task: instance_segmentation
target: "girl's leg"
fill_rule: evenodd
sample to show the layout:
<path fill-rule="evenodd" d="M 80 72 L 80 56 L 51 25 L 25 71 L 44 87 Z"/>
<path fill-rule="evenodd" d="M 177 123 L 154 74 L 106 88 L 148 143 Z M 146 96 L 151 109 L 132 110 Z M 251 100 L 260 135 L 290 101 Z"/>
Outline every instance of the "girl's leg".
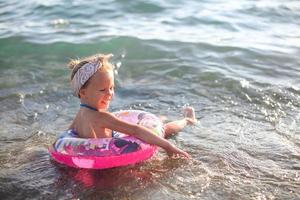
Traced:
<path fill-rule="evenodd" d="M 197 120 L 195 116 L 194 108 L 192 107 L 186 107 L 185 109 L 184 107 L 184 112 L 185 118 L 182 118 L 184 119 L 174 121 L 164 124 L 165 134 L 165 136 L 166 138 L 172 135 L 176 134 L 182 130 L 186 125 L 191 125 L 195 124 Z"/>

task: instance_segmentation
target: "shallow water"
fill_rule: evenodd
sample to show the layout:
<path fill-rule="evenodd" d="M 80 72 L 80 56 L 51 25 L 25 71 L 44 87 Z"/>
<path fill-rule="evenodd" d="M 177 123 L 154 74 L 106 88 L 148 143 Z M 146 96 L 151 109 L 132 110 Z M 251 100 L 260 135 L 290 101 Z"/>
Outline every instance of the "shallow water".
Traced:
<path fill-rule="evenodd" d="M 299 67 L 300 39 L 300 3 L 296 1 L 232 1 L 213 0 L 207 1 L 107 1 L 52 1 L 30 0 L 25 2 L 15 1 L 0 1 L 0 119 L 1 123 L 0 138 L 0 196 L 4 199 L 198 199 L 300 199 L 300 71 Z M 66 129 L 78 109 L 78 100 L 72 96 L 69 86 L 69 72 L 65 65 L 69 59 L 93 54 L 99 52 L 111 52 L 115 54 L 113 62 L 120 67 L 116 79 L 116 93 L 110 111 L 125 109 L 141 109 L 173 119 L 181 117 L 181 106 L 188 104 L 194 106 L 200 123 L 188 128 L 169 140 L 192 154 L 193 160 L 170 159 L 161 151 L 151 160 L 138 165 L 106 170 L 81 170 L 68 168 L 51 161 L 47 149 L 55 139 L 56 135 Z"/>

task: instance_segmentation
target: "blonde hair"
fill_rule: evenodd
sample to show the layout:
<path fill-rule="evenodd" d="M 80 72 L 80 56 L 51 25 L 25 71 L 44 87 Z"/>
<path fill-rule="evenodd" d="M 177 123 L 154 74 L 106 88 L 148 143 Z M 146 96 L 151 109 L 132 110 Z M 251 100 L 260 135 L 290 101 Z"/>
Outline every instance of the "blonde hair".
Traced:
<path fill-rule="evenodd" d="M 66 65 L 72 70 L 71 73 L 70 79 L 72 80 L 77 71 L 84 65 L 87 63 L 94 63 L 101 62 L 102 65 L 99 70 L 100 71 L 108 72 L 113 71 L 114 67 L 109 61 L 109 59 L 114 55 L 110 54 L 96 54 L 91 56 L 82 58 L 80 59 L 73 59 Z"/>

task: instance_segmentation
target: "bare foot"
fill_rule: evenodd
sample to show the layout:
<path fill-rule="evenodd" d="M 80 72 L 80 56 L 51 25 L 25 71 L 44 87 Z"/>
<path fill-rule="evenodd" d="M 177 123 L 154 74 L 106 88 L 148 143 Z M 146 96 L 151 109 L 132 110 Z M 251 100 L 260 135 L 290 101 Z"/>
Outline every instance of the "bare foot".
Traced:
<path fill-rule="evenodd" d="M 195 112 L 193 107 L 187 106 L 188 107 L 184 107 L 183 112 L 185 117 L 188 122 L 188 124 L 193 125 L 197 122 L 196 115 L 195 117 Z"/>

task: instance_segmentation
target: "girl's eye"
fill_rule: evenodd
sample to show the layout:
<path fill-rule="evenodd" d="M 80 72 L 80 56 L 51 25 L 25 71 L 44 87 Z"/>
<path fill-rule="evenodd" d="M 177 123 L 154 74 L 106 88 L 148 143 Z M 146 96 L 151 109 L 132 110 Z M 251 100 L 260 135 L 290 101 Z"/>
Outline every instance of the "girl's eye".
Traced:
<path fill-rule="evenodd" d="M 97 91 L 103 92 L 107 91 L 105 90 L 107 89 L 101 89 Z M 109 90 L 114 90 L 114 87 L 110 87 Z"/>

